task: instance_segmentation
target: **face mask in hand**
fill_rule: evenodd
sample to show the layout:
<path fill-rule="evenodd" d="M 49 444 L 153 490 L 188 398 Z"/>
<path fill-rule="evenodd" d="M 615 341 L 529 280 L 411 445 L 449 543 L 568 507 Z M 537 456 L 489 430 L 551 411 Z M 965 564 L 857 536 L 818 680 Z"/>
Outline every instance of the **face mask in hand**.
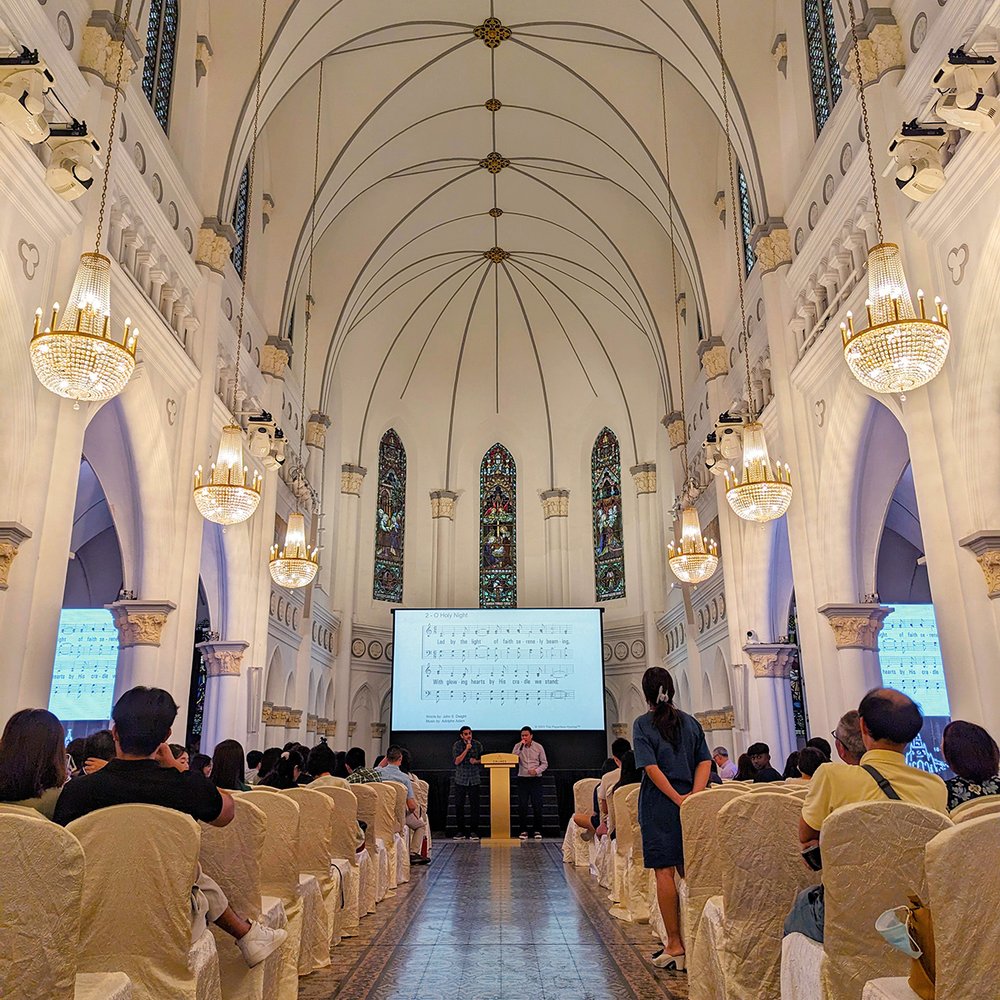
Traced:
<path fill-rule="evenodd" d="M 922 952 L 910 935 L 905 922 L 900 921 L 899 913 L 908 914 L 907 907 L 899 907 L 883 912 L 876 921 L 875 928 L 892 947 L 913 959 L 921 958 Z"/>

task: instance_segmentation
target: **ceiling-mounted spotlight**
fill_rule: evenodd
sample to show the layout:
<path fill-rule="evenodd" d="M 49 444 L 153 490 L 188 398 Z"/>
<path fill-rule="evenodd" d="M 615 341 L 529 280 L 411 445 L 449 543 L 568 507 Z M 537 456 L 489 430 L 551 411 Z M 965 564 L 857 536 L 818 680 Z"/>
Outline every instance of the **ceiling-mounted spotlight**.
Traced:
<path fill-rule="evenodd" d="M 70 125 L 53 127 L 47 141 L 51 154 L 45 177 L 46 184 L 63 200 L 74 201 L 83 195 L 93 184 L 93 163 L 100 146 L 88 131 L 86 124 L 75 121 Z"/>
<path fill-rule="evenodd" d="M 895 181 L 897 188 L 908 197 L 917 202 L 925 201 L 942 188 L 946 179 L 943 168 L 942 151 L 948 140 L 948 133 L 944 128 L 937 126 L 921 126 L 915 120 L 904 124 L 889 145 L 889 152 L 897 162 Z"/>
<path fill-rule="evenodd" d="M 45 64 L 39 57 L 37 50 L 32 51 L 24 47 L 19 55 L 0 57 L 0 121 L 25 141 L 35 145 L 43 141 L 50 135 L 50 128 L 44 116 L 44 96 L 54 81 Z"/>
<path fill-rule="evenodd" d="M 996 59 L 991 55 L 984 56 L 970 55 L 960 48 L 949 52 L 949 56 L 934 76 L 933 86 L 942 93 L 936 104 L 937 114 L 950 125 L 972 132 L 982 132 L 994 130 L 1000 120 L 1000 99 L 984 94 L 984 85 L 991 80 L 997 69 Z"/>

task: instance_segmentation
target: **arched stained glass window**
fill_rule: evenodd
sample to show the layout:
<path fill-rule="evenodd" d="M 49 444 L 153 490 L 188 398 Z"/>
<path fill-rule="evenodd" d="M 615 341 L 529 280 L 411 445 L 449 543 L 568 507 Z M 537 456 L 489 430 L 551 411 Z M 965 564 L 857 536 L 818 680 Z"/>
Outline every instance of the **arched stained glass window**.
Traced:
<path fill-rule="evenodd" d="M 177 0 L 151 0 L 142 81 L 143 90 L 162 128 L 168 131 L 179 16 Z"/>
<path fill-rule="evenodd" d="M 625 582 L 622 513 L 622 484 L 619 440 L 610 429 L 605 427 L 598 436 L 593 447 L 591 461 L 592 483 L 594 556 L 596 601 L 601 602 L 625 597 Z"/>
<path fill-rule="evenodd" d="M 738 191 L 740 218 L 742 231 L 745 271 L 748 275 L 756 261 L 756 256 L 751 244 L 751 236 L 755 223 L 748 185 L 742 166 L 738 164 L 737 169 Z"/>
<path fill-rule="evenodd" d="M 406 487 L 406 452 L 396 431 L 390 428 L 382 438 L 379 449 L 373 596 L 375 600 L 399 603 L 403 601 L 403 576 Z"/>
<path fill-rule="evenodd" d="M 496 443 L 485 453 L 480 470 L 480 608 L 512 608 L 517 606 L 516 529 L 516 466 L 510 453 L 501 443 Z"/>
<path fill-rule="evenodd" d="M 837 41 L 832 0 L 804 0 L 804 17 L 806 42 L 814 116 L 817 134 L 824 128 L 842 91 L 842 80 L 840 67 L 837 57 Z"/>
<path fill-rule="evenodd" d="M 241 176 L 234 208 L 232 222 L 237 239 L 232 251 L 231 258 L 235 268 L 240 277 L 244 278 L 245 257 L 249 208 L 249 160 Z"/>

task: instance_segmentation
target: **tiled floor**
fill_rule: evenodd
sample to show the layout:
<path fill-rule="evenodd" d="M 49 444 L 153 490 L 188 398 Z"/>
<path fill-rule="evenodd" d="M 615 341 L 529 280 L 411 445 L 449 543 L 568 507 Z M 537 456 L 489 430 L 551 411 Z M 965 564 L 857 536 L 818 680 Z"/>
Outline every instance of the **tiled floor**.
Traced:
<path fill-rule="evenodd" d="M 463 843 L 439 846 L 431 866 L 413 870 L 412 880 L 362 922 L 360 937 L 343 941 L 332 953 L 332 967 L 300 980 L 300 1000 L 551 1000 L 564 998 L 604 1000 L 687 1000 L 686 976 L 653 970 L 644 959 L 654 949 L 649 927 L 623 924 L 608 915 L 606 894 L 586 872 L 563 865 L 559 844 L 548 842 L 513 848 L 489 848 Z"/>

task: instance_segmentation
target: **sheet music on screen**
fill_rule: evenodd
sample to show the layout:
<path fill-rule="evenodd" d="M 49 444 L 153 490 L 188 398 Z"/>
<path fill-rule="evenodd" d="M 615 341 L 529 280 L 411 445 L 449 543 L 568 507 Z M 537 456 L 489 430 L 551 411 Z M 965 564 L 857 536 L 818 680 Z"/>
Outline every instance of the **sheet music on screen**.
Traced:
<path fill-rule="evenodd" d="M 479 730 L 516 730 L 525 724 L 541 730 L 603 730 L 605 726 L 601 615 L 600 609 L 404 610 L 394 612 L 392 708 L 393 731 L 453 730 L 466 722 Z"/>
<path fill-rule="evenodd" d="M 118 634 L 109 611 L 102 609 L 63 609 L 61 613 L 49 706 L 49 710 L 63 721 L 106 720 L 110 718 L 119 647 Z"/>

